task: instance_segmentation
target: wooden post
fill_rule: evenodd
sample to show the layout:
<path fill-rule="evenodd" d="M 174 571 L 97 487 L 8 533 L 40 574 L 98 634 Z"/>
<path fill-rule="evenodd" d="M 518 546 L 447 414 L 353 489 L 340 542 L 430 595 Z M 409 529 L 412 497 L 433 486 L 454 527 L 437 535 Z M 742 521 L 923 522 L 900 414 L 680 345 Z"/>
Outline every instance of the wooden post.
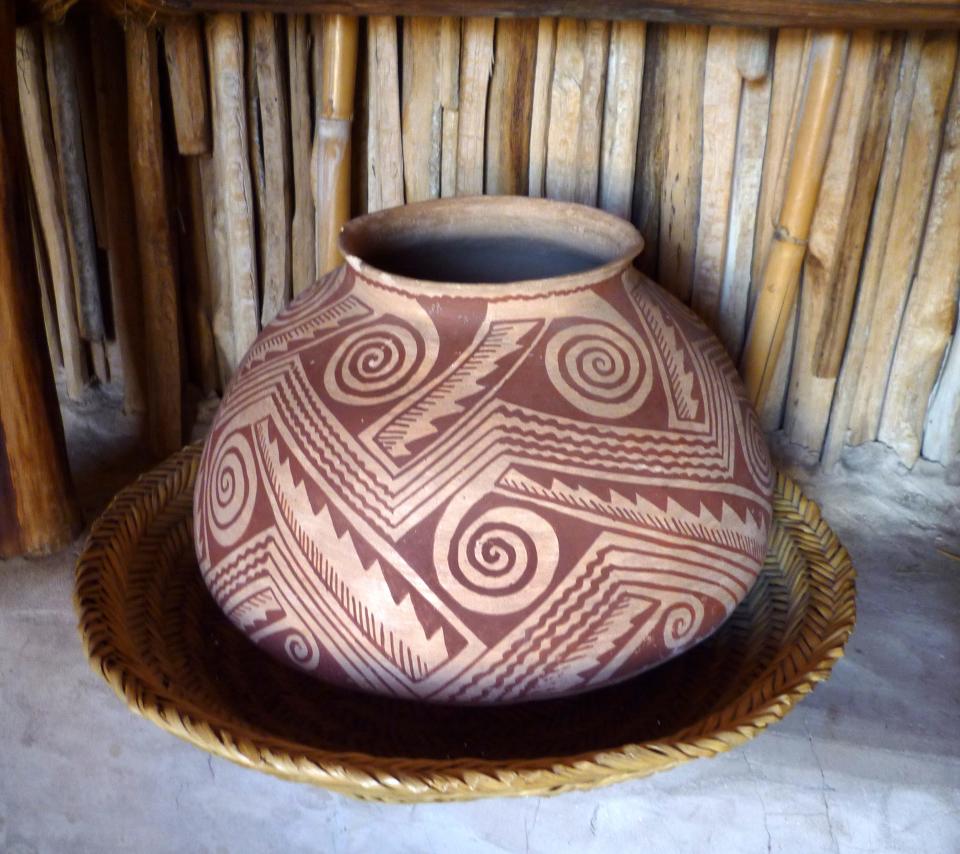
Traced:
<path fill-rule="evenodd" d="M 464 22 L 461 38 L 461 47 L 458 142 L 456 176 L 456 195 L 477 195 L 483 193 L 484 149 L 488 87 L 493 58 L 494 18 L 467 18 Z M 407 139 L 405 135 L 404 147 L 406 160 Z M 408 191 L 412 181 L 408 175 L 407 181 Z"/>
<path fill-rule="evenodd" d="M 0 4 L 0 205 L 0 317 L 4 326 L 0 339 L 0 473 L 0 559 L 23 553 L 52 551 L 67 544 L 79 530 L 80 518 L 72 493 L 60 415 L 57 404 L 49 358 L 45 351 L 40 317 L 38 284 L 31 259 L 25 161 L 17 104 L 16 35 L 13 4 Z"/>
<path fill-rule="evenodd" d="M 501 19 L 496 22 L 494 58 L 487 110 L 485 187 L 487 194 L 526 194 L 528 180 L 530 127 L 538 30 L 538 21 L 534 19 Z"/>
<path fill-rule="evenodd" d="M 135 214 L 142 277 L 148 406 L 148 430 L 151 447 L 156 454 L 166 456 L 181 448 L 182 443 L 180 334 L 177 283 L 174 254 L 174 239 L 168 212 L 160 107 L 158 56 L 156 33 L 134 19 L 126 23 L 126 49 L 130 162 L 134 186 Z"/>
<path fill-rule="evenodd" d="M 293 295 L 299 294 L 315 281 L 314 223 L 315 219 L 313 196 L 310 175 L 312 117 L 310 108 L 308 22 L 304 15 L 288 15 L 287 20 L 287 46 L 290 98 L 289 102 L 291 135 L 291 162 L 293 186 L 293 210 L 291 228 L 291 274 Z"/>
<path fill-rule="evenodd" d="M 440 196 L 441 117 L 440 89 L 441 85 L 440 56 L 441 18 L 421 17 L 404 17 L 402 30 L 403 48 L 403 61 L 401 65 L 401 91 L 404 175 L 407 202 L 413 202 Z"/>
<path fill-rule="evenodd" d="M 550 106 L 556 47 L 557 20 L 553 18 L 541 18 L 538 22 L 538 31 L 531 114 L 528 193 L 534 197 L 543 197 L 545 193 L 546 160 L 550 113 Z"/>
<path fill-rule="evenodd" d="M 350 217 L 350 197 L 351 140 L 357 61 L 358 18 L 346 15 L 332 15 L 325 18 L 323 32 L 323 84 L 318 100 L 318 113 L 314 151 L 316 224 L 316 275 L 321 276 L 341 263 L 342 257 L 337 244 L 341 227 Z"/>
<path fill-rule="evenodd" d="M 172 18 L 164 26 L 164 48 L 168 73 L 178 151 L 185 155 L 198 155 L 210 152 L 211 141 L 206 70 L 204 61 L 202 28 L 200 17 Z"/>
<path fill-rule="evenodd" d="M 123 373 L 124 405 L 127 412 L 145 412 L 147 389 L 143 316 L 143 293 L 135 227 L 134 199 L 129 152 L 123 37 L 118 24 L 102 15 L 92 18 L 91 38 L 95 93 L 99 111 L 103 118 L 99 123 L 99 145 L 104 185 L 104 211 L 112 310 Z"/>
<path fill-rule="evenodd" d="M 643 22 L 619 21 L 613 24 L 610 39 L 602 135 L 598 203 L 601 208 L 624 218 L 630 218 L 636 167 L 645 53 L 646 26 Z"/>
<path fill-rule="evenodd" d="M 791 157 L 791 164 L 786 183 L 784 201 L 753 317 L 742 364 L 744 380 L 753 404 L 758 407 L 765 399 L 782 346 L 789 318 L 795 306 L 798 280 L 832 131 L 849 39 L 846 33 L 830 31 L 816 34 L 812 48 L 803 110 Z"/>
<path fill-rule="evenodd" d="M 440 76 L 441 132 L 440 179 L 440 193 L 442 197 L 450 197 L 456 194 L 457 159 L 459 128 L 459 91 L 461 36 L 461 22 L 459 18 L 445 16 L 441 21 L 439 56 Z M 388 93 L 394 91 L 390 85 L 385 85 L 381 90 Z M 380 88 L 380 81 L 373 84 Z"/>
<path fill-rule="evenodd" d="M 52 134 L 46 103 L 46 86 L 40 40 L 35 30 L 23 26 L 17 32 L 17 66 L 20 100 L 20 117 L 25 135 L 30 172 L 54 290 L 55 305 L 63 355 L 67 396 L 78 400 L 83 392 L 87 377 L 85 356 L 78 326 L 68 246 L 58 185 L 56 158 L 52 143 Z"/>
<path fill-rule="evenodd" d="M 368 78 L 369 82 L 368 155 L 368 212 L 401 205 L 404 201 L 404 170 L 402 145 L 397 22 L 393 16 L 375 16 L 368 19 Z"/>

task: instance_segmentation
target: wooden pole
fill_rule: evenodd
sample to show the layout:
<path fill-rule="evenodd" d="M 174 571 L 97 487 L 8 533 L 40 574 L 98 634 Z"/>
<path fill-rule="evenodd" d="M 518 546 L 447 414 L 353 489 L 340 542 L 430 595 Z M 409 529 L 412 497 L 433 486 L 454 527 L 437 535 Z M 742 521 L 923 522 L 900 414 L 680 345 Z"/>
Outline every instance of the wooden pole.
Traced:
<path fill-rule="evenodd" d="M 156 454 L 165 456 L 179 450 L 182 444 L 180 328 L 173 231 L 169 220 L 160 110 L 158 55 L 156 33 L 138 22 L 127 21 L 125 33 L 128 97 L 129 145 L 134 192 L 136 226 L 142 277 L 148 410 L 148 433 L 151 447 Z"/>
<path fill-rule="evenodd" d="M 923 242 L 916 273 L 904 314 L 886 392 L 878 436 L 879 440 L 894 448 L 904 463 L 912 467 L 920 453 L 927 404 L 956 324 L 958 292 L 960 285 L 960 72 L 955 79 Z"/>
<path fill-rule="evenodd" d="M 470 18 L 464 20 L 461 42 L 459 113 L 456 188 L 457 195 L 477 195 L 483 193 L 484 152 L 488 87 L 493 60 L 494 18 Z M 407 178 L 408 193 L 412 180 Z M 404 148 L 406 156 L 407 144 L 405 136 Z"/>
<path fill-rule="evenodd" d="M 665 46 L 666 28 L 657 24 L 648 24 L 646 28 L 643 80 L 640 110 L 641 118 L 638 135 L 631 215 L 632 221 L 644 237 L 644 249 L 639 261 L 639 267 L 652 278 L 657 278 L 661 196 L 664 164 L 665 87 L 668 70 Z"/>
<path fill-rule="evenodd" d="M 20 113 L 27 150 L 27 157 L 54 290 L 55 305 L 63 354 L 67 395 L 72 399 L 79 399 L 85 387 L 87 376 L 86 361 L 77 320 L 68 245 L 58 184 L 56 158 L 47 107 L 46 86 L 40 37 L 32 28 L 22 27 L 16 33 Z"/>
<path fill-rule="evenodd" d="M 849 38 L 845 33 L 830 31 L 814 35 L 802 114 L 792 152 L 784 200 L 747 340 L 742 365 L 746 388 L 755 406 L 759 407 L 766 397 L 783 343 L 789 317 L 795 306 L 799 275 L 830 140 L 841 85 Z"/>
<path fill-rule="evenodd" d="M 216 231 L 222 242 L 222 264 L 217 266 L 222 279 L 221 292 L 226 291 L 233 346 L 232 361 L 222 379 L 226 382 L 259 333 L 259 309 L 255 227 L 255 201 L 251 179 L 248 147 L 242 21 L 239 15 L 220 14 L 207 18 L 206 31 L 211 81 L 212 125 L 218 213 L 222 227 Z"/>
<path fill-rule="evenodd" d="M 827 433 L 821 458 L 824 468 L 832 468 L 839 461 L 847 436 L 861 380 L 862 369 L 870 335 L 873 314 L 881 279 L 882 268 L 890 233 L 904 150 L 924 38 L 923 34 L 913 34 L 907 38 L 897 73 L 896 90 L 889 119 L 889 128 L 883 140 L 882 163 L 879 168 L 879 182 L 870 204 L 869 237 L 861 268 L 856 275 L 859 281 L 855 309 L 843 353 L 842 365 L 835 390 Z"/>
<path fill-rule="evenodd" d="M 413 202 L 440 196 L 441 118 L 441 103 L 440 96 L 441 76 L 439 63 L 440 55 L 441 19 L 428 17 L 404 17 L 402 26 L 403 60 L 401 67 L 401 95 L 404 177 L 407 202 Z"/>
<path fill-rule="evenodd" d="M 643 22 L 618 21 L 613 24 L 611 30 L 601 144 L 598 203 L 601 208 L 626 219 L 630 217 L 633 198 L 644 69 L 646 26 Z"/>
<path fill-rule="evenodd" d="M 351 141 L 357 61 L 358 20 L 354 16 L 332 15 L 324 19 L 323 38 L 323 79 L 319 102 L 315 147 L 316 265 L 317 275 L 321 276 L 343 261 L 337 244 L 341 227 L 350 217 L 350 198 Z"/>
<path fill-rule="evenodd" d="M 68 544 L 80 528 L 80 518 L 72 493 L 61 422 L 48 355 L 44 348 L 40 318 L 38 285 L 30 258 L 25 156 L 17 108 L 17 51 L 13 4 L 0 4 L 0 199 L 0 316 L 4 325 L 0 341 L 0 477 L 0 559 L 18 554 L 51 551 Z"/>
<path fill-rule="evenodd" d="M 316 278 L 314 239 L 315 214 L 310 170 L 312 141 L 311 137 L 312 117 L 310 105 L 308 20 L 304 15 L 289 15 L 287 19 L 287 48 L 290 98 L 289 102 L 291 137 L 291 162 L 293 189 L 293 208 L 291 228 L 291 275 L 293 296 L 312 285 Z"/>
<path fill-rule="evenodd" d="M 522 19 L 498 19 L 495 28 L 494 57 L 487 110 L 485 153 L 485 192 L 489 194 L 526 194 L 528 181 L 530 128 L 538 31 L 538 20 Z"/>
<path fill-rule="evenodd" d="M 122 31 L 116 22 L 99 15 L 91 19 L 91 57 L 93 65 L 95 94 L 99 114 L 105 118 L 99 122 L 99 146 L 104 187 L 104 213 L 111 298 L 115 333 L 119 349 L 123 375 L 124 407 L 127 412 L 141 413 L 146 410 L 147 388 L 143 312 L 143 293 L 135 224 L 134 192 L 131 175 L 127 126 L 127 94 L 125 82 L 125 63 Z"/>
<path fill-rule="evenodd" d="M 290 253 L 291 227 L 289 180 L 289 120 L 286 104 L 285 79 L 281 69 L 276 17 L 268 13 L 254 13 L 250 18 L 253 57 L 258 89 L 263 160 L 264 194 L 263 215 L 259 222 L 263 301 L 261 324 L 268 324 L 290 299 L 291 263 Z"/>
<path fill-rule="evenodd" d="M 211 141 L 206 68 L 205 69 L 201 21 L 199 17 L 173 18 L 165 23 L 163 33 L 165 54 L 178 150 L 182 155 L 196 155 L 210 153 Z"/>
<path fill-rule="evenodd" d="M 404 203 L 404 169 L 402 145 L 397 20 L 393 17 L 376 17 L 368 19 L 369 114 L 368 123 L 368 208 L 371 212 L 400 205 Z M 459 52 L 459 37 L 456 46 Z"/>
<path fill-rule="evenodd" d="M 104 329 L 95 235 L 86 166 L 77 80 L 76 53 L 72 30 L 48 24 L 44 26 L 44 43 L 52 122 L 59 164 L 60 184 L 64 207 L 80 334 L 90 344 L 95 372 L 102 382 L 108 381 L 103 349 Z"/>
<path fill-rule="evenodd" d="M 556 18 L 541 18 L 538 22 L 538 28 L 534 85 L 531 110 L 528 193 L 534 197 L 543 197 L 545 193 L 545 186 L 547 143 L 550 117 L 550 104 L 555 61 L 557 22 Z"/>
<path fill-rule="evenodd" d="M 557 41 L 550 106 L 550 120 L 547 140 L 546 193 L 548 198 L 596 205 L 598 192 L 601 142 L 601 117 L 603 110 L 610 27 L 607 21 L 586 21 L 564 18 L 558 22 Z"/>
<path fill-rule="evenodd" d="M 459 91 L 461 36 L 461 22 L 459 18 L 445 16 L 441 21 L 439 57 L 440 77 L 441 128 L 440 193 L 441 197 L 450 197 L 456 195 L 457 158 L 459 127 Z M 391 92 L 392 88 L 387 84 L 382 91 Z"/>

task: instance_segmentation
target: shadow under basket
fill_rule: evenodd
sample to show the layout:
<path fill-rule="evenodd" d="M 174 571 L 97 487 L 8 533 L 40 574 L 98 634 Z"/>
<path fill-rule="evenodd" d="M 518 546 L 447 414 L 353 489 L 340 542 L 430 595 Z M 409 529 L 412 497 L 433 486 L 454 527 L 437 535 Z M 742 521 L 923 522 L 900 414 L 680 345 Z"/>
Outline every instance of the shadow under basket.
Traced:
<path fill-rule="evenodd" d="M 325 685 L 278 663 L 257 648 L 224 617 L 206 590 L 193 552 L 192 495 L 201 447 L 188 446 L 120 493 L 93 527 L 77 566 L 75 597 L 83 643 L 91 663 L 134 712 L 205 750 L 245 766 L 366 799 L 397 802 L 460 800 L 489 796 L 549 794 L 598 786 L 661 771 L 693 758 L 709 757 L 742 743 L 781 718 L 819 682 L 827 679 L 853 628 L 855 617 L 854 573 L 847 552 L 794 482 L 780 474 L 775 487 L 773 528 L 764 569 L 751 593 L 713 637 L 686 653 L 630 681 L 575 697 L 502 707 L 442 707 L 374 697 Z"/>

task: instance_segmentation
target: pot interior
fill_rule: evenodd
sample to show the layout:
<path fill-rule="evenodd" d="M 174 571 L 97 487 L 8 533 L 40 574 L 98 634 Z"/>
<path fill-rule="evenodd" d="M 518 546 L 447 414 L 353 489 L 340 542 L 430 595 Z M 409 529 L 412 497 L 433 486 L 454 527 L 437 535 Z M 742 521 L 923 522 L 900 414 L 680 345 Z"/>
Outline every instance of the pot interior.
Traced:
<path fill-rule="evenodd" d="M 642 249 L 642 238 L 632 225 L 611 215 L 582 206 L 536 199 L 482 197 L 434 201 L 395 208 L 355 219 L 344 227 L 340 242 L 344 253 L 385 274 L 423 281 L 472 284 L 496 284 L 580 275 L 618 261 L 628 263 Z"/>

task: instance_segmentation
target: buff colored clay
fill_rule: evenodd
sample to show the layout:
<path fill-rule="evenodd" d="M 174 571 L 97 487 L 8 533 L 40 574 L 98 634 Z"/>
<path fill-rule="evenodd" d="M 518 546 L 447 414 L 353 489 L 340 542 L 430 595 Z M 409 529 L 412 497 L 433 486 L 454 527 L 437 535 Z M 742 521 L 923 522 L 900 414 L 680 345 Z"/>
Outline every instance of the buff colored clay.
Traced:
<path fill-rule="evenodd" d="M 203 454 L 195 498 L 196 545 L 206 584 L 228 617 L 266 651 L 326 681 L 393 696 L 456 703 L 514 702 L 578 692 L 630 677 L 687 649 L 717 629 L 750 589 L 763 563 L 771 514 L 772 468 L 763 435 L 723 346 L 694 315 L 631 266 L 643 243 L 631 225 L 590 208 L 540 200 L 491 197 L 430 202 L 384 211 L 349 222 L 340 239 L 347 262 L 293 302 L 255 340 L 225 395 Z"/>

